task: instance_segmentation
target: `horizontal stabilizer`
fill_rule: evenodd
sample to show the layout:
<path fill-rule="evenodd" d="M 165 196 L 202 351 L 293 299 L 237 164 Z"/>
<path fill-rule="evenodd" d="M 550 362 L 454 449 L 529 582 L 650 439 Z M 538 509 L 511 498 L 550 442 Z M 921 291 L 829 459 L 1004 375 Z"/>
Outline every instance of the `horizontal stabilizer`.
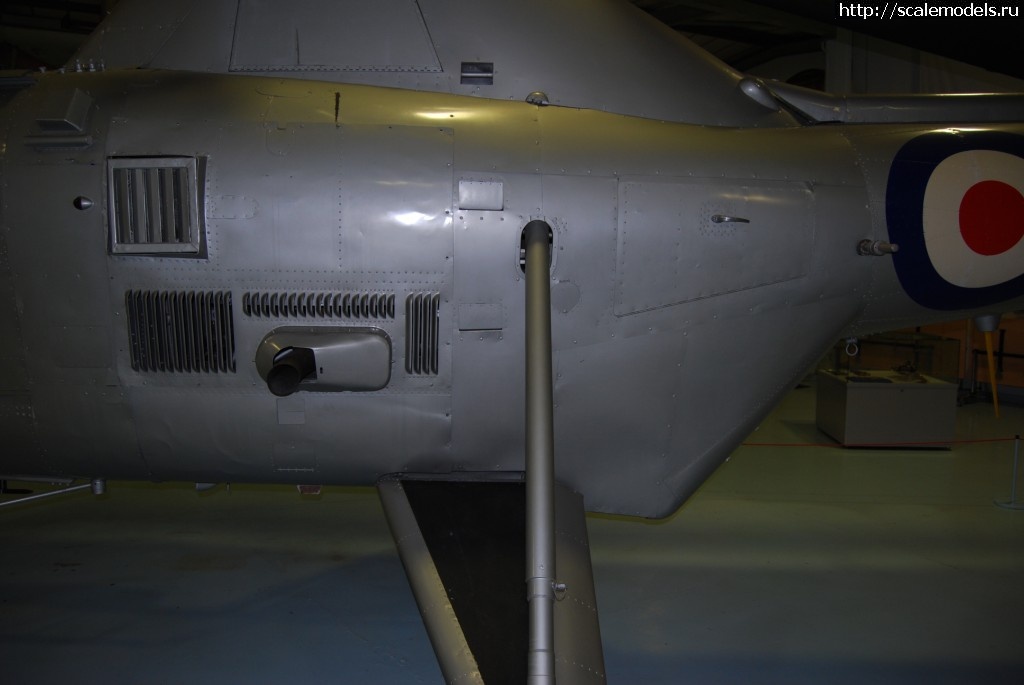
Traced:
<path fill-rule="evenodd" d="M 774 81 L 764 83 L 775 97 L 813 121 L 820 123 L 873 123 L 1016 122 L 1024 118 L 1024 94 L 985 93 L 981 94 L 847 95 L 837 95 Z"/>

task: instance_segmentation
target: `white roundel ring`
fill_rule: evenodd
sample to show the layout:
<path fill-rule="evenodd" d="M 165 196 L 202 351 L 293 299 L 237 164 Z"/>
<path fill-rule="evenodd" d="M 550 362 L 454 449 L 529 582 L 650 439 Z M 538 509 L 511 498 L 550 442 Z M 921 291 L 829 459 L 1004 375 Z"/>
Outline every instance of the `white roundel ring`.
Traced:
<path fill-rule="evenodd" d="M 1024 159 L 1001 151 L 976 149 L 949 155 L 937 165 L 928 180 L 924 195 L 922 211 L 923 237 L 928 256 L 936 272 L 949 283 L 964 288 L 984 288 L 1007 282 L 1024 273 Z"/>

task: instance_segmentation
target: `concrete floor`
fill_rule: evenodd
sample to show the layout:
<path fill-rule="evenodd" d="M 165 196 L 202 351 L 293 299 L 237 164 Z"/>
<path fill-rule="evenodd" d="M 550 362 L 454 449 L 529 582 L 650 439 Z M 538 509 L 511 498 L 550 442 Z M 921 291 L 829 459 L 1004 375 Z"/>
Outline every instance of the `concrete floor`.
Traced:
<path fill-rule="evenodd" d="M 992 505 L 1009 497 L 1013 442 L 958 445 L 953 451 L 845 450 L 835 447 L 741 447 L 690 502 L 670 520 L 654 524 L 594 515 L 589 521 L 608 678 L 614 685 L 697 683 L 1024 683 L 1024 513 Z M 300 498 L 292 488 L 237 487 L 199 495 L 187 487 L 111 483 L 109 494 L 98 499 L 86 494 L 0 511 L 0 683 L 438 683 L 442 680 L 373 490 L 333 488 L 318 498 Z M 814 389 L 795 390 L 750 439 L 759 443 L 819 443 L 828 440 L 814 428 Z M 1024 409 L 1007 407 L 997 423 L 988 405 L 972 405 L 958 410 L 957 439 L 1007 437 L 1023 431 Z"/>

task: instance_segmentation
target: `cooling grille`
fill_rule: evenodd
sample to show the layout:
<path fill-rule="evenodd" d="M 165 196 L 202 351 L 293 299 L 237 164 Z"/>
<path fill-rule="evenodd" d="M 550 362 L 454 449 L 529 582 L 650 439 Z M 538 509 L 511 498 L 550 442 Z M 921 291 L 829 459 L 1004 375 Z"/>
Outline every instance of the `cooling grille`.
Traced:
<path fill-rule="evenodd" d="M 195 158 L 110 158 L 108 162 L 110 193 L 110 211 L 111 249 L 114 254 L 131 254 L 194 255 L 200 251 L 201 238 L 196 187 L 197 179 L 197 166 Z"/>
<path fill-rule="evenodd" d="M 271 318 L 334 318 L 357 319 L 393 319 L 395 315 L 395 295 L 386 293 L 283 292 L 246 292 L 242 298 L 242 311 L 247 316 Z"/>
<path fill-rule="evenodd" d="M 230 292 L 199 292 L 193 291 L 169 292 L 128 290 L 125 295 L 126 313 L 130 344 L 131 365 L 134 370 L 144 372 L 187 372 L 204 373 L 235 372 L 235 346 L 232 313 L 232 297 Z"/>
<path fill-rule="evenodd" d="M 420 375 L 436 375 L 438 371 L 439 347 L 439 323 L 438 319 L 440 298 L 440 293 L 413 293 L 406 298 L 406 370 L 409 374 Z"/>

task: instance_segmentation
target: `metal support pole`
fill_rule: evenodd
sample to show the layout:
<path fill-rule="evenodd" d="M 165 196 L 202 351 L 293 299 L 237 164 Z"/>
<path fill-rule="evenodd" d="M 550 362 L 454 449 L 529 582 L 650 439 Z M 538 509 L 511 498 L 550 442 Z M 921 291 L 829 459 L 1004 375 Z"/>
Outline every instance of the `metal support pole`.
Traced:
<path fill-rule="evenodd" d="M 1011 488 L 1011 498 L 1007 501 L 996 501 L 997 506 L 1008 509 L 1017 510 L 1024 510 L 1024 502 L 1017 502 L 1017 495 L 1018 466 L 1020 450 L 1020 435 L 1016 435 L 1014 443 L 1014 455 Z"/>
<path fill-rule="evenodd" d="M 992 332 L 998 329 L 1000 322 L 1000 315 L 986 315 L 975 318 L 975 324 L 979 330 L 983 332 L 985 340 L 989 381 L 995 417 L 1000 418 L 998 398 L 998 389 L 996 368 L 994 360 L 993 341 Z"/>
<path fill-rule="evenodd" d="M 105 481 L 101 479 L 94 479 L 91 482 L 74 486 L 70 486 L 60 489 L 27 496 L 20 497 L 11 500 L 0 502 L 0 508 L 15 506 L 29 502 L 52 498 L 58 496 L 86 490 L 91 490 L 95 495 L 105 494 Z"/>
<path fill-rule="evenodd" d="M 528 685 L 549 685 L 555 682 L 554 636 L 555 566 L 553 410 L 550 296 L 550 225 L 535 219 L 524 228 L 526 247 L 526 438 L 527 596 L 529 616 Z"/>

